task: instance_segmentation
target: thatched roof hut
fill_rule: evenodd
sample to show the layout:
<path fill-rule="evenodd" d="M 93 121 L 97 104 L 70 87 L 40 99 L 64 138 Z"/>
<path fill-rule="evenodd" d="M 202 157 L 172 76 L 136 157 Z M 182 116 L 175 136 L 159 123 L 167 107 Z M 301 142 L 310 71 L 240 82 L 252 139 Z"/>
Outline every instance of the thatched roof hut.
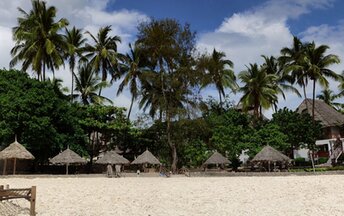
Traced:
<path fill-rule="evenodd" d="M 51 159 L 50 160 L 51 163 L 54 164 L 85 164 L 87 161 L 83 158 L 81 157 L 76 153 L 68 148 L 66 150 L 60 153 Z"/>
<path fill-rule="evenodd" d="M 332 107 L 325 103 L 324 101 L 320 100 L 315 100 L 315 110 L 314 112 L 315 120 L 320 122 L 323 127 L 340 126 L 344 125 L 344 115 L 337 111 Z M 305 112 L 311 115 L 312 115 L 312 99 L 306 99 L 299 105 L 300 106 L 296 109 L 298 113 L 302 113 Z M 307 111 L 307 107 L 308 105 L 308 109 Z"/>
<path fill-rule="evenodd" d="M 147 150 L 144 152 L 135 159 L 131 164 L 146 164 L 159 165 L 161 164 L 159 160 L 148 150 Z"/>
<path fill-rule="evenodd" d="M 217 152 L 215 152 L 205 161 L 203 165 L 218 164 L 230 164 L 231 162 L 225 157 L 221 154 L 216 151 Z"/>
<path fill-rule="evenodd" d="M 15 174 L 16 170 L 16 160 L 19 159 L 23 159 L 32 160 L 36 158 L 23 146 L 20 143 L 19 144 L 15 138 L 15 142 L 11 143 L 10 145 L 0 152 L 0 159 L 1 159 L 5 160 L 4 164 L 3 175 L 5 175 L 6 169 L 6 165 L 7 159 L 14 159 L 14 165 L 13 174 Z"/>
<path fill-rule="evenodd" d="M 107 151 L 109 152 L 105 152 L 104 156 L 96 161 L 95 163 L 102 164 L 128 164 L 130 163 L 127 159 L 122 156 L 118 154 L 114 151 Z"/>
<path fill-rule="evenodd" d="M 68 176 L 68 166 L 71 164 L 83 164 L 87 163 L 87 161 L 76 153 L 68 148 L 66 150 L 60 153 L 48 161 L 53 164 L 59 164 L 66 165 L 66 173 Z"/>
<path fill-rule="evenodd" d="M 285 155 L 281 153 L 272 147 L 268 145 L 267 145 L 258 153 L 255 156 L 251 161 L 254 162 L 289 162 L 291 159 Z"/>

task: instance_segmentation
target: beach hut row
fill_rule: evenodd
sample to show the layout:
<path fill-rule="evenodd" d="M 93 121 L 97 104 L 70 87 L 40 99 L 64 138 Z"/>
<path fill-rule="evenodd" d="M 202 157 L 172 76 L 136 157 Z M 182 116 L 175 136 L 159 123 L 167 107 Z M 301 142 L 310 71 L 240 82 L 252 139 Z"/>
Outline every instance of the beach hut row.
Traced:
<path fill-rule="evenodd" d="M 14 160 L 13 174 L 17 173 L 16 172 L 16 160 L 21 159 L 33 160 L 35 158 L 25 147 L 18 143 L 15 137 L 15 141 L 6 148 L 0 152 L 0 159 L 4 160 L 4 164 L 3 175 L 5 175 L 6 169 L 6 164 L 7 160 Z M 270 164 L 273 163 L 274 165 L 278 162 L 284 163 L 288 163 L 292 160 L 285 155 L 281 153 L 272 147 L 267 145 L 258 153 L 256 155 L 251 161 L 252 162 L 268 163 L 268 168 L 270 172 Z M 88 162 L 73 151 L 68 148 L 54 157 L 49 161 L 53 164 L 66 166 L 66 174 L 68 174 L 68 169 L 69 165 L 84 164 Z M 129 160 L 118 154 L 114 151 L 105 152 L 104 156 L 96 161 L 97 164 L 104 164 L 119 165 L 130 164 Z M 147 150 L 137 157 L 131 164 L 142 164 L 161 165 L 160 161 L 147 149 Z M 221 165 L 232 164 L 229 160 L 218 152 L 216 151 L 204 162 L 203 166 L 212 165 Z"/>

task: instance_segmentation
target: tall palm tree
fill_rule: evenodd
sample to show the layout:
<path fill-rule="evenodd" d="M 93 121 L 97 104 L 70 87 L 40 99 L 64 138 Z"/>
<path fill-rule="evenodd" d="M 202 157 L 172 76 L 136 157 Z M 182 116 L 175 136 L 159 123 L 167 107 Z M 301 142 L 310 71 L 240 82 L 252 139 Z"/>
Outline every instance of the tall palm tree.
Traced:
<path fill-rule="evenodd" d="M 282 56 L 281 55 L 278 59 L 280 65 L 283 70 L 284 75 L 289 76 L 288 82 L 292 83 L 292 84 L 296 82 L 303 90 L 304 98 L 307 99 L 306 87 L 308 83 L 308 77 L 303 75 L 305 75 L 305 68 L 303 67 L 303 63 L 305 55 L 305 50 L 307 46 L 307 44 L 302 43 L 300 39 L 295 36 L 294 36 L 293 40 L 293 44 L 291 48 L 287 47 L 282 48 L 280 52 L 281 52 Z M 306 102 L 306 106 L 308 107 L 308 105 Z"/>
<path fill-rule="evenodd" d="M 86 52 L 85 57 L 87 57 L 94 70 L 97 74 L 101 73 L 101 80 L 106 82 L 108 73 L 111 75 L 113 80 L 118 79 L 117 68 L 118 58 L 117 47 L 117 43 L 121 43 L 121 38 L 118 36 L 111 36 L 109 35 L 111 31 L 111 26 L 105 26 L 107 27 L 100 28 L 96 36 L 92 35 L 89 31 L 85 32 L 93 39 L 94 45 L 86 44 L 83 50 Z M 99 95 L 102 93 L 100 88 Z"/>
<path fill-rule="evenodd" d="M 285 96 L 284 91 L 289 91 L 294 93 L 298 96 L 301 97 L 301 96 L 299 92 L 294 86 L 289 83 L 293 83 L 293 77 L 289 74 L 283 73 L 283 67 L 280 63 L 275 57 L 271 56 L 269 57 L 262 55 L 263 59 L 264 57 L 264 62 L 262 66 L 262 69 L 266 71 L 267 74 L 274 74 L 279 77 L 278 78 L 276 82 L 276 84 L 279 88 L 277 89 L 282 91 L 279 92 L 283 97 L 285 100 Z"/>
<path fill-rule="evenodd" d="M 101 81 L 94 71 L 92 66 L 89 64 L 83 63 L 83 64 L 79 66 L 78 74 L 73 74 L 75 77 L 75 81 L 76 85 L 74 90 L 80 93 L 76 95 L 81 101 L 84 105 L 95 104 L 102 104 L 105 102 L 113 103 L 110 99 L 99 95 L 96 93 L 100 90 L 99 89 L 107 87 L 108 85 L 107 81 Z"/>
<path fill-rule="evenodd" d="M 316 96 L 319 99 L 324 101 L 324 102 L 337 110 L 338 110 L 344 106 L 340 103 L 334 101 L 340 97 L 340 94 L 333 94 L 335 93 L 331 90 L 327 88 L 326 88 L 322 90 L 321 93 Z"/>
<path fill-rule="evenodd" d="M 239 91 L 243 93 L 243 95 L 240 100 L 243 106 L 243 108 L 247 110 L 250 106 L 254 108 L 254 115 L 257 120 L 261 117 L 261 108 L 270 108 L 273 104 L 277 102 L 278 98 L 277 95 L 280 91 L 276 83 L 279 77 L 274 74 L 267 74 L 265 69 L 259 68 L 257 64 L 250 64 L 250 67 L 247 67 L 247 70 L 239 73 L 239 77 L 240 81 L 245 85 L 241 87 L 240 86 Z"/>
<path fill-rule="evenodd" d="M 66 44 L 63 39 L 63 35 L 59 33 L 61 29 L 65 28 L 68 24 L 68 20 L 63 18 L 55 22 L 56 12 L 56 8 L 52 6 L 47 8 L 45 1 L 36 0 L 32 0 L 32 10 L 27 12 L 20 8 L 18 9 L 23 16 L 18 18 L 18 26 L 13 28 L 13 37 L 16 43 L 11 51 L 12 59 L 10 63 L 10 67 L 15 66 L 20 61 L 22 61 L 22 70 L 27 70 L 30 65 L 35 72 L 40 80 L 45 80 L 46 76 L 46 68 L 50 69 L 54 76 L 54 71 L 64 64 L 63 53 L 66 48 Z"/>
<path fill-rule="evenodd" d="M 65 56 L 68 61 L 72 76 L 71 96 L 71 102 L 73 102 L 74 78 L 74 69 L 76 65 L 76 62 L 78 57 L 80 58 L 82 53 L 82 49 L 81 49 L 86 40 L 83 36 L 82 31 L 81 29 L 77 29 L 75 26 L 70 30 L 66 29 L 65 41 L 67 44 L 68 49 Z"/>
<path fill-rule="evenodd" d="M 305 69 L 305 76 L 309 77 L 309 79 L 313 81 L 313 93 L 312 112 L 312 116 L 314 121 L 315 102 L 316 86 L 317 81 L 322 87 L 328 88 L 329 84 L 327 78 L 331 78 L 335 80 L 339 80 L 340 76 L 335 72 L 329 69 L 328 67 L 334 64 L 338 64 L 340 61 L 338 56 L 332 54 L 326 55 L 325 53 L 330 47 L 326 45 L 321 45 L 317 47 L 313 41 L 307 46 L 305 54 L 306 54 L 304 59 L 303 66 Z"/>
<path fill-rule="evenodd" d="M 130 53 L 128 53 L 123 57 L 124 63 L 120 69 L 124 76 L 123 80 L 120 84 L 118 89 L 117 94 L 118 95 L 123 92 L 125 86 L 129 85 L 129 89 L 132 96 L 130 107 L 129 109 L 127 119 L 128 117 L 129 120 L 132 109 L 133 104 L 139 95 L 139 88 L 140 84 L 144 78 L 144 72 L 146 71 L 142 64 L 140 60 L 140 52 L 136 45 L 135 44 L 134 49 L 130 43 L 129 45 L 130 49 Z"/>
<path fill-rule="evenodd" d="M 211 56 L 206 55 L 201 57 L 199 61 L 199 66 L 198 64 L 199 69 L 204 70 L 204 78 L 202 88 L 214 84 L 217 90 L 219 95 L 220 105 L 222 105 L 222 96 L 225 97 L 225 88 L 229 88 L 234 92 L 237 90 L 238 86 L 236 82 L 236 78 L 233 69 L 232 71 L 233 65 L 233 61 L 226 59 L 224 59 L 226 56 L 224 52 L 219 52 L 214 49 Z"/>

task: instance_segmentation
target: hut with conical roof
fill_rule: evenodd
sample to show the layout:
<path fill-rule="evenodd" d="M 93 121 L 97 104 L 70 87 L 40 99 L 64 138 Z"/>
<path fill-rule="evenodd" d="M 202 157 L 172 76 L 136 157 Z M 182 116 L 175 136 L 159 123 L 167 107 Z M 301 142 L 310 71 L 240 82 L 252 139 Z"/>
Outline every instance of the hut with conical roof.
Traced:
<path fill-rule="evenodd" d="M 55 164 L 67 165 L 66 166 L 66 175 L 68 175 L 68 169 L 69 165 L 84 164 L 88 163 L 87 162 L 84 158 L 80 157 L 78 154 L 71 150 L 72 149 L 67 148 L 66 150 L 60 153 L 51 159 L 50 158 L 50 163 Z"/>
<path fill-rule="evenodd" d="M 272 147 L 268 145 L 267 145 L 258 153 L 255 156 L 251 161 L 252 162 L 256 162 L 267 163 L 268 165 L 268 169 L 270 172 L 270 167 L 271 161 L 274 165 L 277 163 L 288 164 L 291 160 L 291 159 L 277 150 Z"/>
<path fill-rule="evenodd" d="M 0 152 L 0 159 L 3 160 L 4 160 L 3 175 L 7 174 L 6 173 L 7 160 L 13 159 L 14 160 L 13 167 L 13 175 L 15 175 L 16 171 L 16 164 L 17 160 L 24 160 L 22 159 L 28 160 L 32 160 L 36 158 L 24 147 L 24 146 L 17 142 L 17 140 L 15 137 L 15 141 L 12 143 L 10 145 Z"/>
<path fill-rule="evenodd" d="M 147 149 L 147 150 L 137 157 L 131 164 L 136 165 L 143 165 L 143 167 L 145 172 L 149 171 L 153 171 L 154 170 L 148 169 L 147 170 L 148 165 L 157 165 L 161 166 L 161 162 Z M 155 169 L 153 168 L 151 169 L 154 169 L 155 172 Z"/>
<path fill-rule="evenodd" d="M 219 152 L 215 151 L 203 164 L 204 168 L 208 167 L 210 165 L 216 165 L 217 168 L 219 165 L 223 166 L 229 164 L 231 164 L 231 162 L 225 157 L 221 154 Z"/>
<path fill-rule="evenodd" d="M 122 156 L 118 154 L 114 151 L 108 151 L 106 152 L 105 152 L 104 156 L 97 160 L 95 163 L 99 164 L 103 164 L 120 165 L 128 164 L 130 163 L 129 160 L 128 160 Z"/>

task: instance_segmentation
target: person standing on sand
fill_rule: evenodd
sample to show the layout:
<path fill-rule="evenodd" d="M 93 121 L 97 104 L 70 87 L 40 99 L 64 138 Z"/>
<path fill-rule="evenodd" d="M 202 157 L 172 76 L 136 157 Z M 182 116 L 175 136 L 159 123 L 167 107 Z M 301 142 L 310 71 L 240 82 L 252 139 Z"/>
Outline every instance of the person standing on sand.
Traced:
<path fill-rule="evenodd" d="M 113 171 L 112 166 L 113 165 L 109 164 L 107 166 L 107 177 L 111 178 L 113 175 Z"/>

